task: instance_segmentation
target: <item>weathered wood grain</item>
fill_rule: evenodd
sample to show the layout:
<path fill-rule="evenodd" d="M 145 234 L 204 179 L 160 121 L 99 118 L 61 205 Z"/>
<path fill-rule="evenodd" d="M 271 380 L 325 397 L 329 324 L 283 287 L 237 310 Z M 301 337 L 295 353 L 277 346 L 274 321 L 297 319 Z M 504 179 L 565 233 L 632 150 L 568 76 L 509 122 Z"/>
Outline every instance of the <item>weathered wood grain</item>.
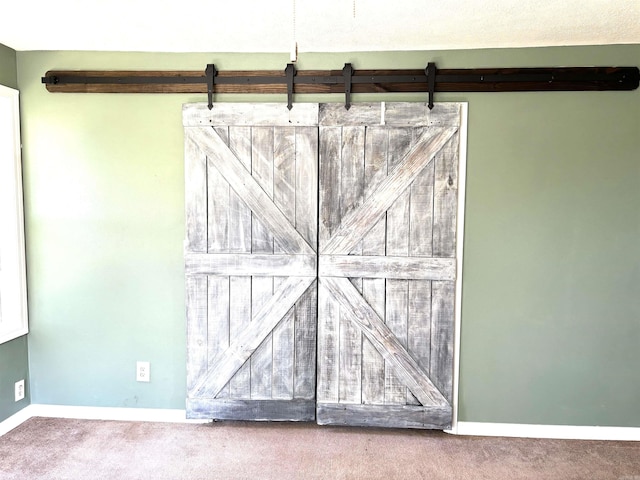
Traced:
<path fill-rule="evenodd" d="M 410 185 L 400 193 L 387 211 L 386 255 L 406 259 L 409 251 L 409 229 Z M 386 302 L 385 323 L 403 347 L 407 348 L 408 281 L 389 278 L 386 283 Z M 413 136 L 411 128 L 390 128 L 389 134 L 388 171 L 392 174 L 397 169 L 402 167 L 402 162 L 412 147 Z M 406 403 L 407 395 L 407 389 L 401 378 L 397 375 L 392 365 L 385 362 L 385 404 L 397 405 Z"/>
<path fill-rule="evenodd" d="M 360 295 L 355 288 L 346 278 L 320 278 L 320 288 L 328 291 L 342 308 L 349 313 L 352 321 L 358 326 L 388 363 L 393 365 L 395 371 L 416 397 L 424 405 L 445 405 L 447 401 L 407 352 L 387 326 Z M 325 401 L 318 398 L 321 403 Z"/>
<path fill-rule="evenodd" d="M 187 419 L 239 420 L 264 421 L 301 421 L 310 422 L 315 420 L 315 401 L 311 400 L 247 400 L 196 398 L 189 398 L 187 402 Z"/>
<path fill-rule="evenodd" d="M 366 199 L 374 192 L 380 182 L 386 178 L 387 171 L 388 142 L 389 138 L 387 127 L 368 126 L 366 130 L 365 151 L 365 177 L 364 194 Z M 362 349 L 362 404 L 384 404 L 384 360 L 367 337 L 363 334 Z M 384 278 L 369 278 L 364 274 L 364 269 L 358 269 L 358 276 L 363 277 L 362 284 L 362 294 L 364 299 L 382 319 L 385 315 L 385 287 L 386 283 Z M 383 259 L 386 251 L 386 215 L 383 215 L 373 228 L 363 236 L 362 247 L 362 254 L 366 256 L 375 256 Z M 322 255 L 322 260 L 332 261 L 332 256 Z M 339 276 L 356 276 L 345 272 L 340 272 Z M 320 267 L 318 275 L 324 275 L 321 271 Z"/>
<path fill-rule="evenodd" d="M 204 276 L 186 276 L 186 307 L 187 329 L 187 388 L 192 389 L 201 377 L 206 374 L 208 363 L 208 339 L 207 316 L 207 278 Z"/>
<path fill-rule="evenodd" d="M 186 253 L 185 258 L 185 271 L 186 275 L 201 274 L 219 275 L 258 276 L 315 276 L 317 256 L 313 255 L 271 254 L 265 253 L 257 254 L 204 254 L 198 253 L 192 254 Z"/>
<path fill-rule="evenodd" d="M 268 195 L 258 184 L 216 134 L 211 129 L 199 128 L 191 128 L 186 130 L 185 141 L 194 143 L 196 147 L 201 149 L 210 157 L 216 158 L 215 166 L 223 175 L 237 194 L 239 194 L 252 211 L 277 239 L 282 247 L 289 253 L 300 253 L 313 254 L 314 251 L 279 210 Z"/>
<path fill-rule="evenodd" d="M 453 364 L 454 319 L 455 297 L 455 282 L 445 282 L 433 281 L 432 286 L 432 313 L 431 336 L 430 378 L 446 398 L 450 401 L 452 396 Z"/>
<path fill-rule="evenodd" d="M 234 276 L 229 277 L 229 293 L 230 301 L 228 314 L 229 318 L 230 326 L 228 347 L 230 343 L 236 340 L 248 328 L 250 328 L 252 314 L 251 291 L 251 277 L 247 276 Z M 242 399 L 248 399 L 251 395 L 251 360 L 247 359 L 229 381 L 229 394 L 231 398 Z"/>
<path fill-rule="evenodd" d="M 363 235 L 372 228 L 379 219 L 395 201 L 400 194 L 405 191 L 422 169 L 432 160 L 434 156 L 457 130 L 448 128 L 439 130 L 438 134 L 432 136 L 426 141 L 419 140 L 415 146 L 404 159 L 402 163 L 386 179 L 381 182 L 376 190 L 363 204 L 360 208 L 351 212 L 343 218 L 339 229 L 331 235 L 331 239 L 323 245 L 321 242 L 321 253 L 348 253 L 358 242 Z"/>
<path fill-rule="evenodd" d="M 317 127 L 297 127 L 295 141 L 296 146 L 295 181 L 295 197 L 296 201 L 295 218 L 295 226 L 298 231 L 315 252 L 317 248 L 318 218 L 318 131 Z"/>
<path fill-rule="evenodd" d="M 272 332 L 285 318 L 287 311 L 282 314 L 281 318 L 265 336 L 255 350 L 251 355 L 251 399 L 270 399 L 272 394 L 273 364 L 273 351 Z M 252 311 L 256 312 L 261 310 L 267 303 L 273 294 L 273 278 L 253 276 L 252 281 L 251 293 Z"/>
<path fill-rule="evenodd" d="M 317 349 L 318 361 L 318 378 L 317 397 L 319 401 L 338 403 L 339 399 L 339 323 L 341 308 L 327 289 L 318 287 L 318 345 Z"/>
<path fill-rule="evenodd" d="M 252 126 L 310 126 L 314 127 L 318 125 L 318 104 L 312 103 L 296 103 L 296 108 L 288 110 L 285 103 L 214 103 L 211 111 L 205 103 L 183 104 L 183 127 L 197 127 L 213 125 Z"/>
<path fill-rule="evenodd" d="M 385 362 L 382 356 L 367 337 L 363 334 L 362 353 L 362 404 L 384 404 L 385 392 Z M 381 319 L 385 316 L 385 279 L 363 279 L 363 298 Z"/>
<path fill-rule="evenodd" d="M 230 283 L 228 277 L 209 276 L 207 279 L 208 289 L 207 287 L 208 305 L 207 313 L 208 337 L 208 359 L 214 358 L 229 347 L 231 314 L 230 303 Z M 217 395 L 218 398 L 228 397 L 229 393 L 229 389 L 226 385 Z"/>
<path fill-rule="evenodd" d="M 403 349 L 407 349 L 407 338 L 408 282 L 405 280 L 387 280 L 386 285 L 385 322 L 386 326 L 399 344 Z M 397 405 L 406 403 L 407 393 L 407 388 L 406 379 L 399 374 L 395 365 L 387 360 L 385 363 L 385 404 Z"/>
<path fill-rule="evenodd" d="M 424 256 L 428 257 L 432 256 L 433 248 L 433 204 L 434 182 L 434 163 L 432 160 L 415 179 L 410 188 L 410 208 L 409 231 L 409 254 L 413 256 Z M 414 130 L 414 133 L 422 134 L 421 130 Z"/>
<path fill-rule="evenodd" d="M 273 201 L 274 182 L 273 153 L 273 143 L 274 127 L 255 127 L 251 129 L 252 152 L 252 177 L 260 188 L 266 193 L 270 201 L 277 207 Z M 252 215 L 252 253 L 274 253 L 274 238 L 268 225 L 262 222 L 260 213 L 254 211 Z M 290 226 L 289 221 L 278 208 L 278 210 Z M 286 251 L 286 244 L 280 247 Z"/>
<path fill-rule="evenodd" d="M 236 253 L 251 253 L 251 227 L 252 223 L 251 210 L 234 190 L 230 188 L 229 197 L 228 232 L 229 238 L 229 252 Z M 247 171 L 247 174 L 251 172 L 252 163 L 251 158 L 251 131 L 250 127 L 239 127 L 231 126 L 229 129 L 229 148 L 234 154 Z"/>
<path fill-rule="evenodd" d="M 190 397 L 214 397 L 257 348 L 294 304 L 301 294 L 307 289 L 314 279 L 310 277 L 290 277 L 274 294 L 260 310 L 253 312 L 251 328 L 245 329 L 236 339 L 232 341 L 228 349 L 210 362 L 211 366 L 206 375 L 202 376 L 190 392 Z"/>
<path fill-rule="evenodd" d="M 407 351 L 416 361 L 423 371 L 430 372 L 431 332 L 431 282 L 426 280 L 409 280 L 408 285 L 407 340 Z M 419 403 L 412 393 L 408 391 L 407 400 L 408 404 Z"/>
<path fill-rule="evenodd" d="M 452 407 L 447 405 L 429 407 L 404 405 L 400 406 L 388 405 L 361 405 L 318 403 L 317 408 L 317 423 L 321 425 L 343 425 L 367 427 L 402 428 L 427 429 L 447 429 L 451 427 Z"/>
<path fill-rule="evenodd" d="M 208 239 L 208 252 L 212 253 L 225 252 L 229 252 L 229 200 L 230 190 L 227 182 L 214 165 L 216 159 L 207 158 L 207 217 Z M 225 127 L 217 127 L 215 131 L 223 142 L 228 143 L 228 129 Z"/>
<path fill-rule="evenodd" d="M 295 181 L 296 160 L 295 149 L 295 127 L 274 127 L 273 132 L 273 198 L 275 204 L 285 216 L 289 222 L 295 225 L 295 206 L 296 202 Z M 285 315 L 280 323 L 273 329 L 272 336 L 271 399 L 293 399 L 294 369 L 294 324 L 295 304 Z M 273 279 L 273 286 L 276 290 L 286 279 L 276 273 Z M 279 253 L 284 251 L 276 239 L 274 243 L 274 253 Z"/>
<path fill-rule="evenodd" d="M 433 256 L 454 257 L 456 249 L 457 203 L 458 191 L 458 180 L 457 176 L 458 168 L 457 158 L 458 154 L 458 135 L 454 135 L 441 151 L 435 160 L 434 186 L 433 215 Z"/>
<path fill-rule="evenodd" d="M 320 250 L 322 251 L 323 245 L 327 243 L 340 224 L 341 168 L 341 151 L 342 129 L 338 127 L 320 127 L 319 132 L 319 166 L 320 174 L 319 197 L 320 204 L 319 241 Z"/>
<path fill-rule="evenodd" d="M 207 252 L 207 175 L 206 168 L 207 162 L 206 155 L 192 142 L 185 142 L 185 213 L 186 229 L 185 250 L 191 252 Z"/>
<path fill-rule="evenodd" d="M 454 280 L 456 272 L 456 258 L 436 258 L 369 255 L 320 255 L 319 260 L 318 271 L 320 276 L 349 277 L 402 279 L 445 280 Z"/>
<path fill-rule="evenodd" d="M 318 298 L 317 291 L 317 281 L 315 280 L 300 298 L 295 306 L 295 323 L 294 328 L 295 334 L 294 373 L 294 399 L 314 399 L 316 390 L 316 343 Z"/>
<path fill-rule="evenodd" d="M 433 111 L 429 109 L 427 103 L 413 102 L 377 102 L 373 103 L 361 102 L 352 105 L 349 110 L 344 109 L 344 104 L 336 103 L 330 103 L 320 104 L 319 111 L 319 125 L 324 126 L 361 126 L 382 125 L 404 127 L 432 126 L 453 127 L 459 126 L 459 104 L 437 104 Z"/>

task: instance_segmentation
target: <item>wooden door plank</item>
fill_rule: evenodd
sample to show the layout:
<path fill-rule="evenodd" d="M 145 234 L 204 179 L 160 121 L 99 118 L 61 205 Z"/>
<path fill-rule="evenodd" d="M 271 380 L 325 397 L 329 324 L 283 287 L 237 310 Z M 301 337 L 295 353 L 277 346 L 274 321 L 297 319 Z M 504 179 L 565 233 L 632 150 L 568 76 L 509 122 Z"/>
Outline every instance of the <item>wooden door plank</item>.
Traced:
<path fill-rule="evenodd" d="M 387 280 L 386 285 L 385 322 L 386 326 L 399 344 L 403 349 L 407 349 L 407 321 L 408 299 L 408 282 L 405 280 Z M 405 381 L 398 373 L 394 364 L 386 360 L 385 363 L 385 404 L 390 404 L 394 405 L 406 403 L 407 393 L 407 389 Z"/>
<path fill-rule="evenodd" d="M 434 211 L 433 216 L 433 256 L 454 257 L 456 250 L 456 230 L 457 212 L 458 180 L 457 176 L 458 168 L 457 162 L 458 152 L 458 135 L 454 135 L 443 148 L 435 161 L 434 197 L 433 204 Z"/>
<path fill-rule="evenodd" d="M 412 183 L 410 191 L 410 207 L 409 250 L 410 255 L 431 257 L 433 251 L 432 247 L 433 229 L 433 203 L 434 181 L 434 161 L 431 161 L 423 170 Z M 422 129 L 414 129 L 414 135 L 416 138 L 425 131 Z"/>
<path fill-rule="evenodd" d="M 369 197 L 387 176 L 388 134 L 388 127 L 367 127 L 365 147 L 365 199 Z M 367 337 L 363 334 L 362 351 L 362 404 L 384 404 L 384 360 Z M 371 307 L 382 319 L 385 315 L 386 282 L 384 278 L 370 278 L 362 273 L 364 269 L 359 269 L 357 275 L 363 277 L 362 284 L 362 293 L 363 297 Z M 362 254 L 366 256 L 374 256 L 378 259 L 383 259 L 386 252 L 386 215 L 383 215 L 373 228 L 364 237 L 362 243 Z M 323 255 L 320 259 L 332 261 L 332 257 Z M 344 276 L 355 276 L 353 273 Z M 343 272 L 339 272 L 338 276 L 342 276 Z"/>
<path fill-rule="evenodd" d="M 210 362 L 211 367 L 206 375 L 202 376 L 195 386 L 190 390 L 190 397 L 212 397 L 216 395 L 268 335 L 313 281 L 313 277 L 290 277 L 274 294 L 258 312 L 254 311 L 250 328 L 245 329 L 236 339 L 232 341 L 228 349 Z"/>
<path fill-rule="evenodd" d="M 230 293 L 229 318 L 230 324 L 229 339 L 229 343 L 237 340 L 250 325 L 252 316 L 251 291 L 251 276 L 230 276 Z M 229 394 L 231 398 L 240 399 L 246 399 L 250 398 L 251 392 L 251 362 L 249 358 L 242 365 L 235 374 L 229 381 Z M 210 358 L 218 358 L 218 354 L 216 356 Z"/>
<path fill-rule="evenodd" d="M 460 108 L 459 104 L 444 104 L 438 103 L 433 110 L 429 109 L 427 103 L 422 102 L 357 102 L 348 110 L 344 109 L 344 104 L 337 103 L 321 104 L 319 111 L 319 126 L 340 126 L 347 125 L 352 126 L 361 125 L 365 126 L 382 125 L 401 127 L 436 126 L 455 127 L 459 126 Z"/>
<path fill-rule="evenodd" d="M 187 409 L 190 419 L 237 420 L 266 421 L 314 421 L 316 404 L 314 400 L 250 400 L 197 398 L 187 400 Z"/>
<path fill-rule="evenodd" d="M 295 324 L 294 328 L 295 334 L 294 375 L 294 399 L 314 399 L 316 387 L 316 340 L 318 300 L 317 291 L 317 281 L 315 280 L 295 305 Z"/>
<path fill-rule="evenodd" d="M 318 361 L 318 380 L 317 397 L 318 401 L 333 403 L 338 403 L 339 395 L 339 322 L 341 310 L 340 306 L 326 289 L 319 288 L 318 295 L 318 345 L 317 349 Z"/>
<path fill-rule="evenodd" d="M 256 181 L 246 170 L 213 130 L 204 128 L 186 129 L 185 142 L 191 142 L 206 153 L 208 157 L 215 159 L 214 165 L 223 175 L 233 189 L 269 229 L 288 253 L 296 253 L 313 254 L 314 251 L 282 214 L 265 191 L 260 187 Z"/>
<path fill-rule="evenodd" d="M 317 127 L 297 127 L 296 131 L 295 194 L 296 201 L 295 222 L 296 229 L 315 252 L 317 248 L 318 214 L 317 204 L 318 200 L 318 132 Z"/>
<path fill-rule="evenodd" d="M 252 222 L 250 209 L 233 189 L 230 189 L 229 196 L 229 215 L 228 224 L 229 246 L 229 252 L 236 253 L 251 253 L 251 228 Z M 252 166 L 251 135 L 251 127 L 243 127 L 229 126 L 229 148 L 234 154 L 250 175 Z"/>
<path fill-rule="evenodd" d="M 263 253 L 249 254 L 199 254 L 185 254 L 185 271 L 187 275 L 200 274 L 219 275 L 254 276 L 316 276 L 316 255 L 267 254 Z"/>
<path fill-rule="evenodd" d="M 342 308 L 350 313 L 351 319 L 369 339 L 385 360 L 394 367 L 395 371 L 423 405 L 446 405 L 447 401 L 407 352 L 387 326 L 357 291 L 348 279 L 338 278 L 320 278 L 320 286 L 332 296 Z M 319 397 L 319 403 L 331 403 L 324 400 Z"/>
<path fill-rule="evenodd" d="M 273 132 L 273 196 L 274 202 L 290 223 L 295 224 L 296 193 L 295 188 L 295 165 L 296 161 L 295 150 L 295 127 L 274 127 Z M 274 329 L 272 335 L 272 352 L 271 395 L 273 399 L 293 399 L 294 367 L 294 317 L 295 305 L 285 315 L 281 322 Z M 273 284 L 275 290 L 286 280 L 281 276 L 274 276 Z M 276 240 L 273 248 L 276 254 L 285 251 Z"/>
<path fill-rule="evenodd" d="M 185 149 L 184 153 L 185 163 L 185 214 L 186 228 L 185 251 L 190 252 L 207 252 L 207 175 L 206 168 L 207 162 L 206 155 L 192 142 L 185 142 Z"/>
<path fill-rule="evenodd" d="M 323 244 L 327 243 L 340 223 L 340 207 L 341 181 L 340 177 L 342 129 L 338 127 L 320 127 L 319 171 L 320 175 L 319 196 L 320 205 L 319 242 L 321 250 Z"/>
<path fill-rule="evenodd" d="M 297 103 L 294 109 L 288 110 L 285 103 L 215 103 L 210 111 L 206 103 L 183 104 L 183 127 L 202 127 L 214 125 L 253 126 L 310 126 L 314 127 L 318 125 L 318 103 Z"/>
<path fill-rule="evenodd" d="M 252 177 L 255 181 L 262 191 L 266 193 L 270 201 L 273 202 L 273 171 L 273 135 L 274 129 L 271 127 L 254 127 L 251 131 L 252 153 Z M 261 221 L 261 216 L 254 212 L 252 215 L 252 253 L 274 253 L 274 238 L 269 230 L 268 226 Z"/>
<path fill-rule="evenodd" d="M 273 127 L 251 127 L 251 175 L 258 185 L 267 196 L 273 202 Z M 271 398 L 271 389 L 273 361 L 273 333 L 269 332 L 251 355 L 251 399 L 266 400 Z M 251 226 L 251 252 L 273 254 L 274 239 L 266 226 L 261 222 L 259 217 L 253 212 Z M 251 310 L 257 312 L 266 304 L 273 294 L 273 276 L 264 277 L 255 275 L 251 277 Z M 279 320 L 278 325 L 283 321 Z"/>
<path fill-rule="evenodd" d="M 208 319 L 208 359 L 214 358 L 229 347 L 230 327 L 231 319 L 229 277 L 208 276 L 207 281 L 208 311 L 207 315 Z M 229 396 L 229 389 L 226 385 L 217 395 L 218 398 L 224 398 Z"/>
<path fill-rule="evenodd" d="M 431 282 L 427 280 L 409 280 L 408 303 L 408 316 L 407 320 L 408 331 L 407 338 L 408 340 L 407 349 L 412 358 L 414 358 L 423 371 L 430 372 L 431 332 Z M 407 403 L 411 404 L 417 401 L 409 391 Z"/>
<path fill-rule="evenodd" d="M 364 255 L 360 256 L 354 255 L 320 255 L 319 260 L 318 271 L 320 276 L 349 277 L 401 279 L 446 280 L 454 280 L 456 269 L 456 258 L 436 258 L 397 256 Z"/>
<path fill-rule="evenodd" d="M 348 253 L 359 241 L 363 236 L 391 206 L 400 194 L 406 190 L 420 172 L 433 158 L 436 154 L 456 131 L 455 129 L 440 129 L 426 140 L 422 137 L 404 159 L 401 165 L 396 168 L 380 184 L 376 190 L 363 204 L 360 208 L 351 212 L 343 218 L 339 228 L 323 246 L 321 242 L 321 253 L 329 254 L 334 253 Z M 323 224 L 326 219 L 323 213 Z M 328 188 L 325 183 L 322 188 Z"/>
<path fill-rule="evenodd" d="M 451 427 L 452 408 L 448 405 L 423 407 L 405 405 L 401 406 L 387 405 L 361 405 L 320 403 L 317 407 L 317 422 L 321 425 L 343 425 L 367 427 L 382 427 L 428 429 L 447 429 Z"/>
<path fill-rule="evenodd" d="M 222 175 L 213 165 L 213 159 L 207 157 L 207 208 L 208 242 L 208 252 L 213 253 L 229 252 L 229 200 L 230 190 L 229 185 Z M 228 127 L 216 127 L 215 131 L 224 144 L 228 144 Z"/>
<path fill-rule="evenodd" d="M 342 132 L 340 163 L 340 177 L 339 218 L 341 219 L 350 212 L 356 209 L 362 204 L 364 196 L 364 164 L 365 128 L 361 126 L 353 127 L 344 125 Z M 341 311 L 339 323 L 339 403 L 360 403 L 362 387 L 361 383 L 362 361 L 362 334 L 358 328 L 353 325 L 345 312 Z M 362 289 L 362 282 L 360 278 L 349 279 L 360 293 Z M 362 244 L 360 243 L 350 252 L 357 255 L 362 253 Z"/>
<path fill-rule="evenodd" d="M 410 184 L 403 192 L 399 194 L 387 211 L 386 255 L 406 259 L 409 252 L 409 246 Z M 403 347 L 407 349 L 408 319 L 408 281 L 401 279 L 387 279 L 386 286 L 386 304 L 385 323 Z M 392 174 L 397 169 L 402 167 L 403 160 L 412 147 L 412 129 L 406 128 L 391 128 L 389 134 L 388 171 Z M 395 372 L 393 365 L 385 361 L 385 404 L 406 404 L 407 396 L 407 389 L 403 381 Z"/>
<path fill-rule="evenodd" d="M 385 361 L 369 339 L 363 334 L 362 353 L 362 404 L 384 404 L 385 392 Z M 363 290 L 362 294 L 364 299 L 381 319 L 385 316 L 385 279 L 363 279 Z"/>
<path fill-rule="evenodd" d="M 207 291 L 207 280 L 206 276 L 186 276 L 186 305 L 187 331 L 187 388 L 192 389 L 201 377 L 206 374 L 208 363 L 208 340 L 207 317 L 208 302 Z"/>
<path fill-rule="evenodd" d="M 455 283 L 435 281 L 432 284 L 432 312 L 431 335 L 430 378 L 446 398 L 451 402 L 452 392 L 453 370 L 454 311 L 455 305 Z"/>
<path fill-rule="evenodd" d="M 270 399 L 272 392 L 272 369 L 273 353 L 272 332 L 275 328 L 275 324 L 272 330 L 265 336 L 251 356 L 251 399 Z M 269 300 L 273 294 L 273 277 L 252 276 L 252 311 L 259 311 Z M 278 325 L 286 315 L 286 311 L 279 320 Z"/>

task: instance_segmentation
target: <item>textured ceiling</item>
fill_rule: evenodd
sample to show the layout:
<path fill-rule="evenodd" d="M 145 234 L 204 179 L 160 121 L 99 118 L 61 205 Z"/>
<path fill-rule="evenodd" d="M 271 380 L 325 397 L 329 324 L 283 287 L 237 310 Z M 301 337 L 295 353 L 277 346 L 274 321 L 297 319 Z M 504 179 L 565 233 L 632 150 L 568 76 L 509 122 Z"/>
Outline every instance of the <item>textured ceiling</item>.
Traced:
<path fill-rule="evenodd" d="M 0 7 L 0 42 L 17 50 L 101 50 L 195 52 L 290 52 L 294 37 L 300 52 L 320 52 L 442 49 L 640 43 L 640 0 L 259 0 L 153 0 L 13 0 Z"/>

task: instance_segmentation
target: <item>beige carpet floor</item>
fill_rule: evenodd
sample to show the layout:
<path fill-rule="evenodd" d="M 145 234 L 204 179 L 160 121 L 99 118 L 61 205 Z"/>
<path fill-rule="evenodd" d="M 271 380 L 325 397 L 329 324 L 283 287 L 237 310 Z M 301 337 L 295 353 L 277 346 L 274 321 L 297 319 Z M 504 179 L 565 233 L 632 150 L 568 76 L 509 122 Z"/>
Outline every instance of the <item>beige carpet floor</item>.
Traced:
<path fill-rule="evenodd" d="M 0 480 L 121 479 L 363 479 L 597 479 L 640 480 L 640 442 L 576 441 L 452 436 L 441 432 L 325 427 L 308 424 L 276 424 L 233 422 L 221 422 L 210 424 L 173 424 L 33 418 L 0 438 Z"/>

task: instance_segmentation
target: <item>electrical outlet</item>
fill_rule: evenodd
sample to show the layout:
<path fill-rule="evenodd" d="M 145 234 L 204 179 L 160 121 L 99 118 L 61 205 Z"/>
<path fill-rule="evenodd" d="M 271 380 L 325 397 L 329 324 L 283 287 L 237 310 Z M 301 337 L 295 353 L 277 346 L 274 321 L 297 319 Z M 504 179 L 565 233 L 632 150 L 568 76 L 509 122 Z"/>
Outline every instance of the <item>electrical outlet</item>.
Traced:
<path fill-rule="evenodd" d="M 25 383 L 24 379 L 15 383 L 15 402 L 17 402 L 24 399 L 25 397 Z"/>
<path fill-rule="evenodd" d="M 150 362 L 146 361 L 138 361 L 136 371 L 136 380 L 139 382 L 150 382 Z"/>

